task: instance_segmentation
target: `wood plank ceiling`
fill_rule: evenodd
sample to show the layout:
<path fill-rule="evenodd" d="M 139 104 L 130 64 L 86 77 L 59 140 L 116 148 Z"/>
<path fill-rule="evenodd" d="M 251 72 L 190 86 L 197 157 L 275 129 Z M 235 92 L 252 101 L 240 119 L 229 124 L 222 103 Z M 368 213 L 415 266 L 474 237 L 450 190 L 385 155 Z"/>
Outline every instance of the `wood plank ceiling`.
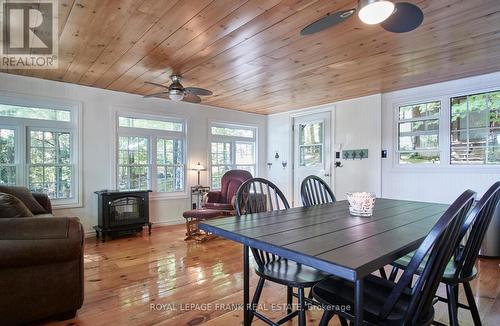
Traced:
<path fill-rule="evenodd" d="M 405 0 L 415 3 L 425 12 L 424 24 L 413 32 L 402 34 L 389 33 L 378 26 L 365 25 L 356 17 L 340 25 L 307 37 L 300 36 L 299 31 L 306 25 L 330 12 L 355 7 L 356 0 L 59 0 L 59 68 L 55 70 L 4 71 L 10 73 L 19 74 L 138 94 L 149 94 L 163 89 L 143 84 L 150 81 L 168 85 L 171 73 L 182 73 L 184 86 L 197 86 L 213 90 L 214 96 L 204 98 L 204 104 L 262 114 L 268 114 L 312 106 L 365 95 L 389 91 L 500 70 L 500 0 Z"/>

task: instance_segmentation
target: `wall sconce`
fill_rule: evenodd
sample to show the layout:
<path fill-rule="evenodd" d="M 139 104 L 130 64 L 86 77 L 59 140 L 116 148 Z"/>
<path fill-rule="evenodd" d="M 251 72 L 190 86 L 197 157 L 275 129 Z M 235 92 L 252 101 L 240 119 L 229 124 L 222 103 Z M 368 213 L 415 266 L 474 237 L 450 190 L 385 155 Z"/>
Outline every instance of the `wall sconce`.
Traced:
<path fill-rule="evenodd" d="M 282 166 L 284 170 L 287 166 L 287 161 L 282 161 Z"/>
<path fill-rule="evenodd" d="M 279 155 L 278 151 L 275 151 L 275 156 L 274 154 L 275 159 L 279 159 L 280 156 Z"/>
<path fill-rule="evenodd" d="M 268 161 L 267 165 L 270 170 L 271 168 L 273 163 L 269 162 Z"/>

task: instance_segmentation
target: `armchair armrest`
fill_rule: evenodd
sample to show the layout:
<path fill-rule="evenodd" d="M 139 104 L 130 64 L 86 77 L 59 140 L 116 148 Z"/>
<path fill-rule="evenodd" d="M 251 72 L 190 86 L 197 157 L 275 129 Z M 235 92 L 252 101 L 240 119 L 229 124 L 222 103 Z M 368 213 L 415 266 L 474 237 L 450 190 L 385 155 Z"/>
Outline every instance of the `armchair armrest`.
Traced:
<path fill-rule="evenodd" d="M 204 199 L 204 203 L 216 203 L 220 202 L 221 195 L 221 191 L 211 191 L 207 193 Z"/>
<path fill-rule="evenodd" d="M 46 212 L 51 214 L 52 213 L 52 209 L 51 202 L 47 194 L 43 193 L 32 193 L 32 194 L 35 199 L 46 211 Z"/>
<path fill-rule="evenodd" d="M 77 218 L 64 217 L 60 218 L 40 218 L 34 217 L 32 218 L 10 218 L 0 219 L 0 267 L 15 267 L 39 265 L 57 262 L 62 262 L 80 259 L 83 254 L 83 248 L 84 234 L 82 226 Z"/>

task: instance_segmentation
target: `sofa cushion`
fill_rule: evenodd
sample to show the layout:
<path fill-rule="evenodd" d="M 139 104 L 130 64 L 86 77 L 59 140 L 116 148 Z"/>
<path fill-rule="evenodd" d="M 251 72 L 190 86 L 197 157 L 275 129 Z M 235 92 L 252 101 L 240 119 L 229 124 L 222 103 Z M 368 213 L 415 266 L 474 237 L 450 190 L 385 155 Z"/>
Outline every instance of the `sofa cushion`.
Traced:
<path fill-rule="evenodd" d="M 30 211 L 34 214 L 46 214 L 47 212 L 36 200 L 32 195 L 30 190 L 26 187 L 12 186 L 0 186 L 0 192 L 10 194 L 16 197 L 23 202 Z"/>
<path fill-rule="evenodd" d="M 28 217 L 32 217 L 33 215 L 32 213 L 21 200 L 11 194 L 5 193 L 0 192 L 0 218 L 11 218 Z"/>

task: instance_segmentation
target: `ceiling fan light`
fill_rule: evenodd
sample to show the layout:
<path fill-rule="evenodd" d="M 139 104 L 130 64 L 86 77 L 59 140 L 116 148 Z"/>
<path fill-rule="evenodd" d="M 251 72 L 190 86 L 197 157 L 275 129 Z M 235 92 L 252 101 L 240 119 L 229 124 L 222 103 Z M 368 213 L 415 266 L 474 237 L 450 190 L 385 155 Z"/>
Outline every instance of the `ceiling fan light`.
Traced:
<path fill-rule="evenodd" d="M 393 2 L 385 0 L 359 0 L 359 8 L 358 15 L 361 21 L 367 24 L 373 25 L 374 24 L 378 24 L 384 21 L 393 14 L 395 6 Z"/>
<path fill-rule="evenodd" d="M 178 102 L 183 100 L 184 96 L 184 93 L 179 91 L 175 91 L 177 92 L 170 92 L 169 94 L 169 98 L 174 101 Z"/>

